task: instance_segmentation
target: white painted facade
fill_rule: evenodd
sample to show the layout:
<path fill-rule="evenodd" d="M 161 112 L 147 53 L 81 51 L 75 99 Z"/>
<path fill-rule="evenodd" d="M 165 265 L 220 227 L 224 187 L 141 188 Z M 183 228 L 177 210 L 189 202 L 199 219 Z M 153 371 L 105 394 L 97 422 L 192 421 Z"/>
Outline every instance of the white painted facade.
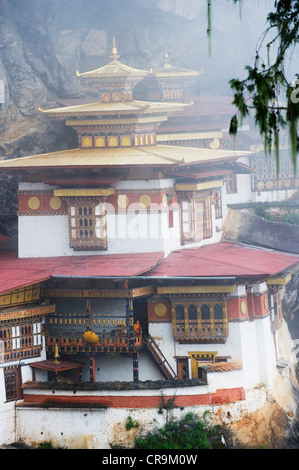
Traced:
<path fill-rule="evenodd" d="M 267 384 L 271 390 L 273 386 L 274 380 L 276 373 L 276 365 L 274 343 L 270 326 L 270 316 L 250 322 L 248 320 L 241 322 L 228 322 L 228 337 L 224 344 L 180 344 L 173 340 L 172 329 L 171 323 L 159 324 L 151 323 L 149 330 L 150 334 L 163 352 L 173 369 L 176 370 L 175 356 L 190 356 L 190 352 L 205 352 L 215 351 L 220 356 L 231 356 L 232 361 L 239 361 L 242 365 L 242 369 L 234 371 L 228 373 L 230 378 L 229 381 L 230 387 L 240 386 L 246 389 L 254 387 L 261 383 Z M 209 393 L 215 392 L 223 383 L 223 373 L 209 374 L 208 381 L 208 389 Z M 191 369 L 189 359 L 189 371 Z M 233 376 L 236 380 L 232 382 Z"/>
<path fill-rule="evenodd" d="M 156 204 L 150 205 L 150 210 L 146 212 L 134 211 L 132 207 L 124 212 L 116 213 L 110 203 L 106 203 L 107 217 L 107 235 L 108 249 L 103 251 L 94 250 L 92 254 L 148 253 L 160 251 L 167 255 L 174 250 L 182 248 L 199 247 L 205 244 L 217 243 L 221 240 L 223 227 L 228 211 L 228 205 L 252 202 L 270 202 L 288 199 L 295 191 L 262 191 L 260 194 L 251 190 L 251 174 L 237 174 L 237 193 L 227 193 L 225 184 L 221 187 L 222 217 L 215 219 L 215 206 L 212 206 L 212 220 L 213 232 L 210 238 L 190 244 L 181 245 L 181 227 L 180 208 L 178 204 L 174 204 L 173 219 L 173 227 L 168 227 L 168 211 L 163 207 L 158 210 Z M 25 215 L 19 214 L 19 258 L 38 257 L 72 256 L 89 255 L 89 251 L 75 251 L 69 245 L 69 223 L 67 215 Z M 139 180 L 121 181 L 115 184 L 115 190 L 120 191 L 136 191 L 159 190 L 173 189 L 175 183 L 174 179 L 162 179 L 160 180 Z M 19 191 L 31 191 L 52 190 L 57 187 L 41 183 L 28 183 L 20 182 Z M 243 157 L 239 161 L 248 165 L 248 158 Z"/>
<path fill-rule="evenodd" d="M 215 208 L 212 206 L 212 217 L 213 233 L 211 238 L 187 245 L 181 246 L 180 209 L 173 210 L 173 227 L 169 228 L 167 211 L 137 213 L 139 214 L 107 212 L 108 251 L 74 251 L 69 245 L 69 223 L 67 215 L 19 215 L 19 258 L 70 256 L 154 252 L 161 251 L 166 255 L 176 249 L 186 249 L 220 241 L 228 204 L 253 201 L 250 174 L 237 175 L 239 192 L 235 194 L 227 194 L 225 185 L 221 186 L 223 218 L 215 219 Z M 240 409 L 255 410 L 262 406 L 265 400 L 265 390 L 254 390 L 262 384 L 269 390 L 273 388 L 277 375 L 274 337 L 271 332 L 270 315 L 260 319 L 228 322 L 228 337 L 224 344 L 181 344 L 173 339 L 172 323 L 149 323 L 149 332 L 172 367 L 176 371 L 176 356 L 190 356 L 190 352 L 216 351 L 218 356 L 228 356 L 242 364 L 242 369 L 226 372 L 207 373 L 207 385 L 162 390 L 165 395 L 186 395 L 215 393 L 218 389 L 243 387 L 246 392 L 246 401 L 212 408 L 215 413 L 225 410 L 235 413 L 236 419 L 241 416 Z M 0 391 L 0 410 L 1 416 L 0 443 L 8 443 L 20 439 L 30 444 L 51 440 L 54 445 L 72 448 L 95 448 L 110 449 L 110 443 L 121 439 L 118 430 L 125 437 L 124 422 L 129 413 L 134 419 L 140 420 L 147 430 L 164 424 L 165 417 L 148 409 L 121 408 L 97 409 L 80 407 L 76 408 L 56 408 L 16 407 L 14 402 L 5 403 L 5 392 L 3 387 Z M 133 381 L 133 358 L 116 355 L 105 355 L 95 358 L 95 378 L 96 382 Z M 174 180 L 123 181 L 116 184 L 114 188 L 120 191 L 162 189 L 173 188 Z M 155 364 L 146 352 L 142 351 L 139 356 L 139 381 L 161 380 L 162 376 Z M 89 391 L 87 395 L 135 396 L 160 395 L 161 389 L 130 391 Z M 41 183 L 20 183 L 20 190 L 41 191 L 55 188 Z M 32 370 L 27 359 L 21 369 L 23 383 L 32 380 Z M 90 382 L 89 362 L 82 370 L 82 381 Z M 47 381 L 47 371 L 36 370 L 37 381 Z M 234 295 L 241 296 L 245 294 L 245 286 L 239 286 Z M 262 293 L 267 288 L 265 284 L 253 289 L 255 293 Z M 99 304 L 99 311 L 104 311 L 108 304 L 103 299 Z M 200 406 L 195 411 L 202 413 L 212 407 Z M 114 300 L 113 307 L 124 308 L 118 301 Z M 76 355 L 76 360 L 86 362 L 86 357 Z M 0 382 L 4 383 L 3 371 L 0 367 Z M 178 409 L 173 412 L 178 416 L 186 412 Z M 70 395 L 74 392 L 60 391 L 60 395 Z M 46 359 L 45 349 L 38 360 Z M 50 396 L 53 391 L 42 391 Z M 75 392 L 84 396 L 84 391 Z M 250 402 L 252 395 L 256 400 Z"/>
<path fill-rule="evenodd" d="M 6 398 L 5 386 L 1 386 L 0 389 L 0 445 L 9 444 L 16 441 L 16 419 L 17 421 L 16 401 L 7 401 Z M 43 337 L 43 345 L 40 357 L 28 359 L 22 359 L 19 361 L 13 361 L 0 365 L 0 383 L 5 385 L 4 370 L 5 367 L 20 366 L 21 374 L 21 382 L 25 383 L 33 380 L 33 373 L 30 364 L 34 362 L 46 359 L 46 355 L 45 342 Z"/>
<path fill-rule="evenodd" d="M 129 447 L 133 445 L 135 436 L 157 429 L 165 425 L 165 413 L 159 414 L 158 409 L 116 408 L 101 409 L 82 406 L 78 408 L 59 407 L 46 409 L 29 407 L 17 409 L 17 416 L 16 437 L 27 444 L 36 445 L 43 442 L 52 441 L 53 445 L 73 449 L 111 449 L 111 443 Z M 199 407 L 186 407 L 182 409 L 178 407 L 171 411 L 171 416 L 178 419 L 183 418 L 189 410 L 202 418 L 207 410 L 209 411 L 208 418 L 212 423 L 214 418 L 229 423 L 239 420 L 261 408 L 265 402 L 267 395 L 267 389 L 260 387 L 248 391 L 246 400 L 234 403 L 217 405 L 206 405 Z M 193 395 L 199 393 L 204 393 L 204 387 L 184 387 L 173 389 L 162 389 L 165 396 Z M 140 427 L 126 431 L 125 422 L 129 415 L 139 423 Z M 138 391 L 138 395 L 159 397 L 161 390 L 150 390 Z M 94 395 L 99 396 L 100 392 L 81 392 L 75 392 L 81 396 L 88 395 Z M 222 381 L 230 381 L 231 377 L 223 373 Z M 110 391 L 109 395 L 120 396 L 122 392 Z M 127 391 L 126 396 L 135 396 L 137 391 Z M 72 396 L 73 392 L 65 391 L 65 396 Z M 52 390 L 46 391 L 49 396 L 53 394 Z M 27 391 L 34 394 L 34 390 Z M 103 391 L 103 395 L 108 393 Z"/>
<path fill-rule="evenodd" d="M 173 227 L 168 226 L 168 210 L 162 207 L 157 209 L 157 204 L 151 205 L 148 212 L 133 211 L 131 206 L 124 212 L 115 212 L 111 204 L 106 203 L 107 217 L 107 235 L 108 249 L 103 251 L 93 250 L 91 254 L 96 255 L 131 253 L 163 252 L 166 256 L 173 250 L 182 248 L 181 239 L 181 224 L 179 204 L 173 204 Z M 19 243 L 18 248 L 18 254 L 20 258 L 72 256 L 89 255 L 90 251 L 81 250 L 77 252 L 71 248 L 69 242 L 69 224 L 68 215 L 24 215 L 20 214 L 18 218 Z M 173 187 L 173 180 L 153 180 L 151 181 L 124 181 L 116 184 L 116 189 L 123 190 L 129 190 L 165 189 Z M 200 246 L 209 243 L 215 243 L 221 240 L 221 231 L 224 223 L 226 203 L 223 196 L 222 201 L 224 217 L 215 220 L 215 209 L 212 205 L 212 221 L 213 231 L 212 236 L 208 239 L 192 243 L 192 247 Z M 39 183 L 20 183 L 19 191 L 26 190 L 34 191 L 54 189 L 56 188 Z M 188 243 L 184 248 L 191 247 Z"/>

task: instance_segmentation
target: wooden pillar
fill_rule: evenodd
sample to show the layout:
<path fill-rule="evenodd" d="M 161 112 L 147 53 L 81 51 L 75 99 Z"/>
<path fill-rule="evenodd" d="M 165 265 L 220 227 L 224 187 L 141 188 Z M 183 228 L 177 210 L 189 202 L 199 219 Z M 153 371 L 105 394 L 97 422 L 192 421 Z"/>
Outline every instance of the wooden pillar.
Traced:
<path fill-rule="evenodd" d="M 94 383 L 95 381 L 95 358 L 94 356 L 90 356 L 90 382 Z"/>
<path fill-rule="evenodd" d="M 126 322 L 129 330 L 129 350 L 132 351 L 135 349 L 135 345 L 134 326 L 133 305 L 133 300 L 129 299 L 127 302 Z"/>
<path fill-rule="evenodd" d="M 127 302 L 127 310 L 126 312 L 127 326 L 129 330 L 129 351 L 133 352 L 133 378 L 134 382 L 138 381 L 139 379 L 138 362 L 138 353 L 135 352 L 135 341 L 134 324 L 133 305 L 133 301 L 134 300 L 130 299 Z"/>
<path fill-rule="evenodd" d="M 134 382 L 138 382 L 139 378 L 139 373 L 138 358 L 139 354 L 138 353 L 134 353 L 133 356 L 133 380 Z"/>

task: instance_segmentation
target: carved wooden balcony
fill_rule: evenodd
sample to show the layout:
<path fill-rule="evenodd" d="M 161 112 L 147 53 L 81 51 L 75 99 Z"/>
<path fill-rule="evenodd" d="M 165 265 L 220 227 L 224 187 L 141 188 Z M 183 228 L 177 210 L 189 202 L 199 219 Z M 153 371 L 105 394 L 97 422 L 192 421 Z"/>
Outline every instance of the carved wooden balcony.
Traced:
<path fill-rule="evenodd" d="M 177 320 L 173 322 L 173 333 L 174 339 L 182 343 L 224 343 L 228 336 L 228 329 L 227 320 L 215 320 L 211 321 L 207 320 L 202 320 L 201 322 L 195 321 L 189 321 L 187 324 L 185 320 Z"/>
<path fill-rule="evenodd" d="M 119 331 L 108 333 L 104 331 L 97 335 L 98 337 L 98 342 L 92 344 L 87 342 L 82 335 L 63 335 L 62 333 L 57 336 L 48 336 L 47 341 L 47 348 L 48 352 L 54 353 L 55 345 L 58 345 L 60 353 L 71 354 L 81 353 L 81 352 L 113 354 L 118 353 L 133 353 L 139 351 L 142 346 L 142 334 L 135 335 L 128 331 Z"/>

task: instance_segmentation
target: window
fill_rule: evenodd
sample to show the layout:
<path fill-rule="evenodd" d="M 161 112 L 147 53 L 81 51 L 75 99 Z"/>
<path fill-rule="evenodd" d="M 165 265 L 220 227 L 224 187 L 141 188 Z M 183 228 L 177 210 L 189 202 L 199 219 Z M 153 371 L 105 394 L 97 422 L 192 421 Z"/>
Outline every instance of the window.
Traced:
<path fill-rule="evenodd" d="M 226 192 L 229 194 L 234 194 L 238 192 L 237 185 L 237 176 L 234 172 L 226 177 Z"/>
<path fill-rule="evenodd" d="M 212 223 L 212 197 L 208 197 L 203 200 L 203 238 L 206 239 L 211 238 L 213 234 Z"/>
<path fill-rule="evenodd" d="M 181 222 L 182 244 L 185 244 L 210 238 L 213 234 L 212 217 L 212 196 L 207 196 L 205 197 L 195 197 L 185 200 L 181 200 Z"/>
<path fill-rule="evenodd" d="M 271 325 L 272 331 L 277 331 L 281 325 L 282 323 L 282 309 L 281 302 L 280 293 L 274 290 L 270 290 L 269 293 L 269 304 L 271 316 Z"/>
<path fill-rule="evenodd" d="M 202 240 L 203 236 L 203 204 L 199 201 L 195 199 L 181 201 L 181 220 L 182 242 L 183 244 Z"/>
<path fill-rule="evenodd" d="M 168 214 L 168 228 L 172 228 L 174 226 L 174 222 L 173 213 L 174 215 L 173 208 L 173 197 L 171 196 L 167 196 Z"/>
<path fill-rule="evenodd" d="M 215 301 L 203 302 L 196 301 L 192 302 L 174 302 L 172 305 L 172 313 L 173 335 L 176 340 L 182 342 L 224 342 L 228 334 L 226 307 L 224 303 Z"/>
<path fill-rule="evenodd" d="M 15 400 L 22 398 L 21 383 L 21 379 L 20 370 L 18 366 L 14 366 L 10 367 L 4 368 L 4 375 L 6 395 L 6 401 L 10 401 Z"/>
<path fill-rule="evenodd" d="M 32 327 L 33 333 L 33 346 L 37 346 L 41 345 L 41 323 L 33 323 Z"/>
<path fill-rule="evenodd" d="M 11 331 L 12 343 L 12 348 L 13 350 L 20 349 L 21 345 L 20 332 L 20 326 L 13 326 Z"/>
<path fill-rule="evenodd" d="M 0 357 L 3 362 L 7 362 L 12 360 L 29 357 L 36 357 L 40 355 L 42 344 L 42 323 L 38 321 L 34 323 L 29 322 L 25 323 L 15 324 L 11 326 L 0 328 Z"/>
<path fill-rule="evenodd" d="M 106 211 L 103 203 L 98 203 L 98 201 L 93 201 L 87 200 L 69 204 L 69 230 L 70 246 L 75 250 L 107 250 L 107 238 L 106 215 Z"/>
<path fill-rule="evenodd" d="M 215 219 L 222 218 L 222 205 L 221 190 L 219 189 L 214 192 L 214 196 L 215 214 Z"/>

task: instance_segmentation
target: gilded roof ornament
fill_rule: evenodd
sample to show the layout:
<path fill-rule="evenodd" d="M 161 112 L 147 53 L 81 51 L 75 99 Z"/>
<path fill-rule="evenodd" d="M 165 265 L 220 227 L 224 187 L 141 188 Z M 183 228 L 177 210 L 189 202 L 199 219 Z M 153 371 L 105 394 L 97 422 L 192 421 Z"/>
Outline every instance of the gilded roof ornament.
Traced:
<path fill-rule="evenodd" d="M 166 45 L 164 56 L 164 64 L 165 66 L 169 64 L 170 64 L 170 62 L 168 52 L 167 46 Z"/>
<path fill-rule="evenodd" d="M 119 58 L 118 52 L 117 51 L 115 38 L 113 37 L 112 49 L 110 57 L 111 60 L 118 60 Z"/>

